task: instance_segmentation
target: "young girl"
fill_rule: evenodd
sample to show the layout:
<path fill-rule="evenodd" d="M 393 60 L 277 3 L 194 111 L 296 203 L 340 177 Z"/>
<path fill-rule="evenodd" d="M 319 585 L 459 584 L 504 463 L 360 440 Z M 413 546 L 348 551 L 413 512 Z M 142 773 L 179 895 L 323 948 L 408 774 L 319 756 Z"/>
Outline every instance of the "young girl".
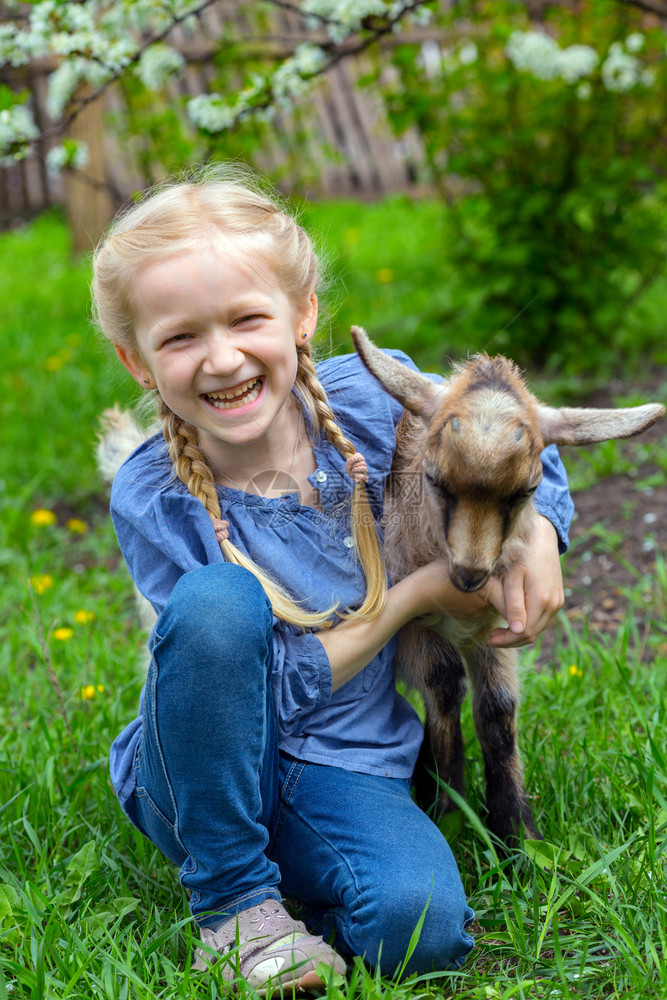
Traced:
<path fill-rule="evenodd" d="M 410 798 L 410 781 L 423 733 L 417 715 L 394 688 L 393 659 L 397 629 L 416 616 L 439 611 L 462 617 L 481 613 L 492 603 L 510 623 L 489 640 L 498 646 L 532 642 L 563 602 L 558 549 L 565 544 L 571 509 L 565 476 L 554 448 L 543 453 L 544 479 L 535 497 L 542 523 L 526 563 L 473 595 L 455 590 L 442 562 L 431 563 L 387 590 L 377 526 L 401 408 L 365 370 L 356 355 L 331 358 L 314 367 L 309 349 L 317 324 L 318 263 L 307 235 L 278 203 L 237 171 L 216 170 L 150 195 L 117 219 L 95 253 L 93 291 L 98 323 L 135 381 L 155 398 L 163 432 L 142 443 L 121 468 L 112 486 L 111 511 L 119 542 L 135 583 L 159 615 L 149 642 L 152 658 L 137 717 L 112 744 L 111 776 L 126 816 L 176 864 L 203 939 L 194 968 L 202 969 L 230 951 L 221 973 L 228 982 L 240 975 L 260 991 L 275 985 L 312 989 L 322 985 L 320 963 L 344 973 L 343 955 L 360 955 L 389 975 L 400 967 L 422 912 L 425 920 L 407 972 L 457 967 L 474 944 L 466 929 L 473 919 L 450 848 L 437 828 Z M 284 909 L 282 897 L 299 901 L 306 926 Z"/>

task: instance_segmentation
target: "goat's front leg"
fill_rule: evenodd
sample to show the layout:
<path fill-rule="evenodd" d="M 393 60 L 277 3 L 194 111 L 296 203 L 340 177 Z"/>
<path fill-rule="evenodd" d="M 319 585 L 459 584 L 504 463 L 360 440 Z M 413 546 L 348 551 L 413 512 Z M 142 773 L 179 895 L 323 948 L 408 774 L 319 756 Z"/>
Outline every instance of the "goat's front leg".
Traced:
<path fill-rule="evenodd" d="M 437 815 L 443 815 L 456 807 L 445 790 L 431 778 L 430 772 L 464 796 L 464 751 L 460 720 L 461 706 L 467 691 L 467 681 L 462 660 L 456 649 L 443 638 L 423 629 L 414 627 L 408 630 L 399 647 L 400 660 L 404 665 L 400 671 L 423 695 L 426 711 L 426 732 L 415 771 L 414 782 L 418 802 L 426 810 L 437 800 Z"/>
<path fill-rule="evenodd" d="M 518 657 L 517 650 L 477 646 L 466 655 L 473 689 L 473 715 L 476 731 L 483 753 L 489 828 L 507 844 L 518 842 L 522 823 L 527 838 L 541 839 L 526 797 L 517 734 L 519 698 Z"/>

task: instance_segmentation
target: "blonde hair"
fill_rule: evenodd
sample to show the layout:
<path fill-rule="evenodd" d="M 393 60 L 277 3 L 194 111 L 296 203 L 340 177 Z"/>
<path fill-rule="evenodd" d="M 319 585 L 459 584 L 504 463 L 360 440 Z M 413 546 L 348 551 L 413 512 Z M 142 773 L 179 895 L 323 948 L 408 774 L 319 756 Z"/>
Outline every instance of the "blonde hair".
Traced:
<path fill-rule="evenodd" d="M 236 248 L 258 260 L 273 272 L 296 312 L 302 314 L 320 281 L 319 263 L 310 238 L 292 216 L 286 212 L 275 193 L 268 194 L 253 175 L 237 167 L 215 165 L 175 184 L 158 188 L 114 220 L 94 253 L 92 290 L 94 314 L 99 329 L 112 342 L 135 356 L 139 354 L 134 330 L 135 318 L 131 284 L 139 269 L 155 261 L 199 247 L 207 231 L 232 239 Z M 204 506 L 213 522 L 222 518 L 213 473 L 199 443 L 197 429 L 174 413 L 155 390 L 158 414 L 175 474 Z M 373 618 L 381 611 L 386 599 L 386 575 L 376 528 L 363 482 L 354 484 L 351 516 L 353 537 L 366 582 L 366 597 L 360 608 L 343 616 Z M 346 460 L 357 450 L 340 429 L 314 367 L 309 344 L 297 345 L 298 362 L 294 388 L 316 435 L 324 434 Z M 304 628 L 320 628 L 329 625 L 337 604 L 319 612 L 309 612 L 290 597 L 289 593 L 226 538 L 219 543 L 226 560 L 245 567 L 259 579 L 277 617 Z"/>

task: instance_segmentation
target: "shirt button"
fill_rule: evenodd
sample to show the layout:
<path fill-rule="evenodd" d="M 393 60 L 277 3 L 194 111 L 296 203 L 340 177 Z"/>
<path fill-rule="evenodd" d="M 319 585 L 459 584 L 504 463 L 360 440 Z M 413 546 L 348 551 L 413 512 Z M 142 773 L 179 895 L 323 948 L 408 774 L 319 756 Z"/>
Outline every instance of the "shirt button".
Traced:
<path fill-rule="evenodd" d="M 327 473 L 322 470 L 318 470 L 315 474 L 315 480 L 319 483 L 323 483 L 327 481 Z"/>
<path fill-rule="evenodd" d="M 343 543 L 345 547 L 349 549 L 350 548 L 354 547 L 354 541 L 353 536 L 349 535 L 344 538 Z"/>

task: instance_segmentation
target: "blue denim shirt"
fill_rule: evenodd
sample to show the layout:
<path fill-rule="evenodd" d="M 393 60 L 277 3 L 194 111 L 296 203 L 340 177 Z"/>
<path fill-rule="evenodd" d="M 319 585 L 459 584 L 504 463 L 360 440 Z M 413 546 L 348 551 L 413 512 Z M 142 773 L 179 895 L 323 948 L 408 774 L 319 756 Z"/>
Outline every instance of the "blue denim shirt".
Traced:
<path fill-rule="evenodd" d="M 424 731 L 411 705 L 395 690 L 393 672 L 395 640 L 390 641 L 361 672 L 332 694 L 332 676 L 327 656 L 317 636 L 275 619 L 273 688 L 281 749 L 302 760 L 368 773 L 410 778 Z M 271 500 L 218 485 L 222 517 L 230 522 L 230 539 L 313 611 L 336 604 L 350 609 L 362 602 L 366 585 L 352 543 L 348 504 L 353 485 L 344 470 L 344 459 L 325 437 L 313 444 L 317 467 L 309 481 L 319 492 L 321 510 L 299 505 L 297 493 Z M 159 615 L 181 574 L 223 558 L 209 517 L 201 503 L 174 477 L 162 435 L 154 435 L 127 459 L 115 478 L 111 495 L 111 513 L 119 544 L 135 584 Z M 369 471 L 369 494 L 374 515 L 380 517 L 385 482 L 390 470 L 395 447 L 395 427 L 403 409 L 367 371 L 356 354 L 328 359 L 317 370 L 341 429 L 365 457 Z M 564 551 L 573 510 L 566 475 L 554 445 L 542 452 L 544 476 L 534 498 L 536 508 L 554 524 Z M 133 762 L 141 730 L 141 702 L 139 716 L 116 738 L 111 751 L 111 778 L 123 805 L 134 790 Z M 414 366 L 404 353 L 392 351 L 403 363 Z"/>

